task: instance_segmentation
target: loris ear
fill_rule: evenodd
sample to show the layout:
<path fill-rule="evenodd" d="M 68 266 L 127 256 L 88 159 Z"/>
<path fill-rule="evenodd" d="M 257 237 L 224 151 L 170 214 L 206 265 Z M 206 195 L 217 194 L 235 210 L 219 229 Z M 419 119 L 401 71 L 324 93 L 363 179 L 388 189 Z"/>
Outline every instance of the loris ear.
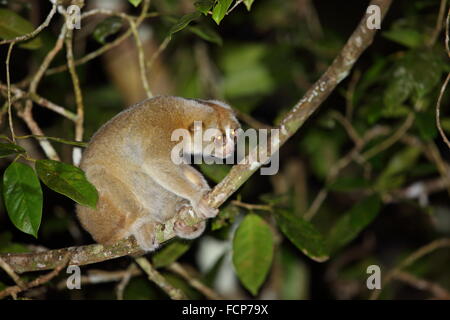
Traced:
<path fill-rule="evenodd" d="M 229 110 L 232 111 L 233 111 L 231 107 L 227 104 L 221 101 L 215 100 L 209 100 L 195 99 L 196 101 L 209 106 L 216 110 L 218 106 L 219 107 L 224 108 Z"/>
<path fill-rule="evenodd" d="M 228 110 L 232 111 L 232 108 L 227 104 L 221 101 L 215 100 L 206 100 L 205 102 L 210 105 L 216 105 L 226 109 L 230 109 Z"/>

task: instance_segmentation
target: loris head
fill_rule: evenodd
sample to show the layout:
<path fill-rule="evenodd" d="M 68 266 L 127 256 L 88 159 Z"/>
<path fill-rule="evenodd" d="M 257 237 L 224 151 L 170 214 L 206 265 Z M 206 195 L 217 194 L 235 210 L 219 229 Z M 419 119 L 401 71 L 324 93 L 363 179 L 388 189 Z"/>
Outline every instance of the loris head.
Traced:
<path fill-rule="evenodd" d="M 230 106 L 222 102 L 215 100 L 190 100 L 194 106 L 191 110 L 193 111 L 192 123 L 190 124 L 188 129 L 191 134 L 192 142 L 187 151 L 192 154 L 202 154 L 208 156 L 213 156 L 219 158 L 226 158 L 234 153 L 237 130 L 241 127 L 235 116 L 233 111 Z"/>

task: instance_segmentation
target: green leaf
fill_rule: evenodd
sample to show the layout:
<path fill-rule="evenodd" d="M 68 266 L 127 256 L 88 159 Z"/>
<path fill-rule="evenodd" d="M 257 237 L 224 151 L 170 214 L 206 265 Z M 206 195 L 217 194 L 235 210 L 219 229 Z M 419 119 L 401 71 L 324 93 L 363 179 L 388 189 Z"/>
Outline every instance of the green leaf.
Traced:
<path fill-rule="evenodd" d="M 216 183 L 218 183 L 223 180 L 223 178 L 227 175 L 231 168 L 230 166 L 218 164 L 207 164 L 203 163 L 198 165 L 202 173 L 207 177 Z"/>
<path fill-rule="evenodd" d="M 372 222 L 379 212 L 381 207 L 381 201 L 377 194 L 364 199 L 355 205 L 338 220 L 331 230 L 327 239 L 329 246 L 333 252 L 349 243 L 351 241 L 366 227 Z"/>
<path fill-rule="evenodd" d="M 172 35 L 177 32 L 180 31 L 185 28 L 193 21 L 197 19 L 201 16 L 201 13 L 197 11 L 185 15 L 178 19 L 178 20 L 171 28 L 169 32 L 169 35 Z"/>
<path fill-rule="evenodd" d="M 26 150 L 22 148 L 22 147 L 15 144 L 7 143 L 0 143 L 0 158 L 1 158 L 14 154 L 21 154 L 26 152 Z"/>
<path fill-rule="evenodd" d="M 322 130 L 316 128 L 308 131 L 301 142 L 300 147 L 302 151 L 307 153 L 310 160 L 311 167 L 314 174 L 321 178 L 325 178 L 329 172 L 329 168 L 340 158 L 340 148 L 343 142 L 343 136 L 339 131 Z M 333 135 L 329 133 L 333 131 Z"/>
<path fill-rule="evenodd" d="M 433 89 L 438 87 L 445 65 L 442 59 L 440 52 L 428 49 L 423 49 L 421 50 L 416 50 L 410 53 L 407 57 L 407 62 L 411 67 L 411 72 L 413 81 L 415 98 L 420 99 L 433 90 Z"/>
<path fill-rule="evenodd" d="M 309 298 L 309 293 L 310 291 L 309 284 L 311 277 L 307 263 L 298 255 L 296 250 L 288 247 L 280 246 L 280 250 L 278 253 L 281 257 L 281 272 L 280 276 L 282 283 L 280 287 L 281 294 L 280 299 L 285 300 L 305 300 Z"/>
<path fill-rule="evenodd" d="M 417 31 L 418 30 L 410 29 L 394 28 L 382 34 L 386 38 L 390 40 L 410 48 L 416 48 L 421 46 L 424 42 L 424 37 L 422 33 Z"/>
<path fill-rule="evenodd" d="M 221 208 L 219 214 L 212 221 L 211 226 L 211 230 L 213 231 L 218 230 L 222 228 L 232 224 L 237 216 L 238 216 L 240 212 L 239 208 L 233 205 L 228 205 L 227 207 Z"/>
<path fill-rule="evenodd" d="M 214 4 L 214 0 L 199 0 L 194 3 L 194 5 L 198 11 L 199 11 L 205 15 L 207 15 L 210 10 Z"/>
<path fill-rule="evenodd" d="M 299 217 L 294 216 L 285 210 L 279 210 L 276 217 L 278 226 L 281 230 L 294 245 L 306 255 L 310 258 L 318 262 L 326 261 L 329 257 L 329 250 L 322 234 L 309 222 Z"/>
<path fill-rule="evenodd" d="M 418 112 L 415 119 L 417 119 L 415 123 L 419 131 L 421 138 L 425 141 L 430 141 L 437 137 L 438 132 L 436 126 L 436 124 L 435 115 L 429 112 Z"/>
<path fill-rule="evenodd" d="M 254 0 L 244 0 L 244 3 L 247 8 L 248 11 L 252 10 L 251 9 L 252 3 L 253 5 Z"/>
<path fill-rule="evenodd" d="M 124 291 L 124 300 L 154 300 L 158 298 L 158 293 L 156 288 L 148 281 L 144 281 L 143 282 L 144 278 L 137 277 L 130 279 L 129 283 L 126 287 Z M 108 299 L 112 299 L 112 296 L 107 298 Z"/>
<path fill-rule="evenodd" d="M 253 214 L 248 214 L 241 223 L 235 233 L 233 241 L 233 263 L 240 281 L 253 295 L 257 294 L 260 287 L 263 283 L 268 273 L 272 263 L 274 246 L 273 237 L 270 228 L 264 220 L 257 215 Z"/>
<path fill-rule="evenodd" d="M 45 139 L 61 143 L 71 145 L 82 147 L 86 147 L 88 144 L 89 143 L 79 141 L 75 141 L 67 140 L 62 138 L 46 136 L 42 135 L 37 135 L 32 134 L 28 135 L 19 137 L 23 139 L 26 138 L 28 138 L 33 137 L 37 139 Z"/>
<path fill-rule="evenodd" d="M 440 53 L 430 49 L 416 49 L 408 52 L 397 62 L 392 74 L 390 81 L 384 95 L 384 101 L 387 107 L 392 109 L 401 106 L 408 98 L 412 97 L 418 100 L 422 98 L 438 86 L 441 77 L 444 70 L 445 65 L 442 61 Z"/>
<path fill-rule="evenodd" d="M 30 251 L 25 245 L 18 243 L 16 243 L 12 242 L 12 234 L 9 232 L 5 232 L 1 234 L 0 235 L 0 254 L 9 253 L 25 253 Z"/>
<path fill-rule="evenodd" d="M 157 268 L 164 267 L 169 265 L 174 262 L 186 252 L 187 252 L 191 245 L 191 242 L 183 240 L 179 240 L 177 239 L 165 246 L 154 254 L 152 258 L 153 265 Z"/>
<path fill-rule="evenodd" d="M 219 34 L 213 30 L 208 27 L 204 26 L 189 26 L 188 30 L 205 40 L 210 42 L 215 43 L 221 46 L 223 42 L 223 41 Z"/>
<path fill-rule="evenodd" d="M 382 191 L 386 191 L 394 189 L 399 187 L 403 184 L 404 180 L 400 175 L 406 172 L 413 167 L 416 163 L 421 153 L 420 147 L 412 147 L 408 146 L 394 155 L 389 162 L 386 168 L 379 176 L 375 184 L 376 190 Z"/>
<path fill-rule="evenodd" d="M 143 1 L 141 0 L 128 0 L 132 5 L 136 7 L 140 5 L 139 4 Z"/>
<path fill-rule="evenodd" d="M 0 39 L 11 39 L 30 33 L 35 29 L 32 24 L 13 11 L 6 9 L 0 9 Z M 28 49 L 36 49 L 40 47 L 42 43 L 40 37 L 36 36 L 35 38 L 24 42 L 20 42 L 19 45 L 20 47 Z"/>
<path fill-rule="evenodd" d="M 88 143 L 84 142 L 75 141 L 67 140 L 62 138 L 52 137 L 45 137 L 45 139 L 46 139 L 57 142 L 70 145 L 82 147 L 87 147 Z M 39 136 L 35 136 L 38 137 L 39 139 Z"/>
<path fill-rule="evenodd" d="M 413 79 L 411 74 L 407 67 L 402 64 L 399 64 L 399 67 L 396 68 L 394 72 L 391 80 L 384 94 L 384 103 L 388 109 L 393 109 L 399 106 L 405 102 L 410 96 L 413 91 Z"/>
<path fill-rule="evenodd" d="M 222 19 L 223 19 L 227 12 L 233 1 L 234 0 L 218 0 L 218 2 L 214 8 L 213 11 L 212 17 L 215 22 L 219 25 Z"/>
<path fill-rule="evenodd" d="M 97 24 L 93 32 L 93 36 L 95 40 L 99 42 L 101 44 L 105 44 L 106 40 L 107 37 L 116 33 L 120 30 L 123 24 L 122 18 L 118 17 L 108 17 Z"/>
<path fill-rule="evenodd" d="M 382 73 L 386 72 L 386 64 L 388 63 L 388 59 L 381 58 L 377 58 L 368 69 L 364 72 L 362 76 L 359 84 L 357 85 L 354 100 L 354 104 L 358 104 L 361 99 L 366 96 L 367 89 L 371 86 L 379 81 L 381 77 Z M 382 108 L 379 107 L 380 102 L 378 100 L 376 107 L 378 110 Z M 376 96 L 377 100 L 380 98 Z M 370 97 L 373 98 L 375 97 Z"/>
<path fill-rule="evenodd" d="M 43 202 L 43 197 L 41 187 L 38 179 L 33 169 L 29 166 L 25 164 L 17 162 L 13 162 L 4 172 L 3 181 L 3 194 L 7 211 L 10 218 L 14 225 L 20 230 L 25 233 L 32 235 L 37 238 L 37 234 L 41 222 Z"/>
<path fill-rule="evenodd" d="M 38 160 L 35 167 L 39 177 L 49 188 L 70 198 L 78 203 L 95 209 L 98 198 L 98 193 L 94 186 L 87 180 L 83 171 L 77 167 L 57 161 L 51 160 Z"/>
<path fill-rule="evenodd" d="M 278 206 L 279 206 L 283 207 L 283 203 L 284 204 L 291 202 L 292 198 L 292 196 L 288 193 L 277 194 L 271 193 L 265 193 L 267 194 L 263 194 L 259 197 L 261 201 L 273 207 Z"/>
<path fill-rule="evenodd" d="M 242 44 L 231 46 L 227 46 L 221 57 L 220 66 L 224 71 L 224 87 L 225 95 L 230 99 L 234 99 L 252 96 L 258 96 L 267 95 L 274 90 L 276 86 L 276 82 L 267 64 L 264 62 L 270 54 L 271 47 L 261 44 L 252 43 L 250 44 Z M 247 85 L 251 82 L 251 86 Z"/>

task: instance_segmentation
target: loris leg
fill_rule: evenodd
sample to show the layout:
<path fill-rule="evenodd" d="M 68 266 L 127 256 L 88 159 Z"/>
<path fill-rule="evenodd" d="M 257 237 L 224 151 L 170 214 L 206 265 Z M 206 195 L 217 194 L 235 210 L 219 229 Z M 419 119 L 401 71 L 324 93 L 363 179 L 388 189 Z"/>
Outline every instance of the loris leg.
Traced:
<path fill-rule="evenodd" d="M 160 243 L 156 240 L 157 223 L 151 222 L 145 222 L 130 233 L 135 237 L 138 245 L 144 250 L 147 251 L 154 251 L 159 247 Z"/>
<path fill-rule="evenodd" d="M 201 189 L 206 191 L 202 196 L 202 197 L 198 203 L 197 208 L 199 217 L 204 218 L 209 218 L 214 217 L 218 214 L 218 209 L 210 207 L 206 199 L 207 192 L 209 192 L 210 188 L 202 174 L 192 167 L 188 165 L 184 165 L 182 169 L 186 178 L 194 184 L 198 186 Z"/>
<path fill-rule="evenodd" d="M 174 224 L 173 231 L 174 229 L 175 234 L 181 238 L 189 239 L 193 239 L 199 237 L 203 232 L 206 226 L 206 221 L 201 221 L 200 223 L 193 225 L 188 225 L 185 220 L 182 220 L 181 217 L 185 215 L 190 215 L 190 211 L 192 211 L 192 208 L 186 200 L 181 200 L 177 206 L 177 212 L 181 212 Z"/>
<path fill-rule="evenodd" d="M 134 195 L 130 190 L 127 184 L 123 183 L 122 180 L 110 174 L 101 167 L 91 167 L 87 172 L 87 177 L 95 186 L 99 193 L 99 199 L 96 210 L 83 206 L 77 205 L 78 218 L 84 227 L 93 237 L 97 242 L 105 244 L 111 244 L 118 240 L 128 236 L 135 221 L 142 213 L 142 209 Z"/>
<path fill-rule="evenodd" d="M 147 174 L 155 181 L 165 189 L 185 199 L 189 200 L 194 209 L 195 213 L 200 217 L 205 218 L 217 216 L 218 210 L 209 206 L 205 198 L 206 195 L 210 189 L 204 178 L 197 170 L 187 165 L 177 165 L 170 163 L 157 163 L 153 162 L 145 165 L 144 168 Z"/>

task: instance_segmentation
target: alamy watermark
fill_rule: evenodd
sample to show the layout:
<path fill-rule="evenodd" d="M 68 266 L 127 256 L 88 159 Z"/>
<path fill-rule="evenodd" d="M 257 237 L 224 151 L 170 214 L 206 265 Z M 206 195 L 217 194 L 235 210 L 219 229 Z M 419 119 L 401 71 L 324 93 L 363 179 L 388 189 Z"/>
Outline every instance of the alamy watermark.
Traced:
<path fill-rule="evenodd" d="M 249 129 L 248 130 L 227 128 L 224 133 L 216 128 L 209 128 L 204 130 L 201 121 L 194 121 L 194 133 L 186 129 L 177 129 L 172 132 L 171 141 L 180 142 L 172 148 L 171 157 L 172 162 L 178 165 L 183 164 L 243 164 L 250 165 L 250 169 L 254 169 L 262 165 L 269 165 L 261 168 L 261 175 L 273 175 L 277 173 L 279 169 L 279 158 L 278 149 L 280 129 Z M 271 154 L 274 149 L 277 150 Z"/>
<path fill-rule="evenodd" d="M 371 275 L 367 278 L 366 285 L 369 290 L 376 290 L 374 289 L 380 290 L 381 288 L 381 268 L 377 265 L 370 265 L 369 267 L 368 265 L 366 272 Z"/>
<path fill-rule="evenodd" d="M 58 5 L 58 12 L 64 16 L 65 16 L 66 20 L 66 25 L 67 29 L 71 30 L 76 29 L 81 29 L 81 8 L 77 5 L 71 5 L 66 8 L 65 9 L 63 5 Z M 49 0 L 54 4 L 56 4 L 57 0 Z"/>
<path fill-rule="evenodd" d="M 69 290 L 77 289 L 81 289 L 81 270 L 79 266 L 75 265 L 69 265 L 66 270 L 67 275 L 68 274 L 72 274 L 67 278 L 66 283 L 66 285 Z"/>
<path fill-rule="evenodd" d="M 371 30 L 376 29 L 381 29 L 381 8 L 377 5 L 370 5 L 367 9 L 366 14 L 371 15 L 366 19 L 366 24 L 367 28 Z"/>

